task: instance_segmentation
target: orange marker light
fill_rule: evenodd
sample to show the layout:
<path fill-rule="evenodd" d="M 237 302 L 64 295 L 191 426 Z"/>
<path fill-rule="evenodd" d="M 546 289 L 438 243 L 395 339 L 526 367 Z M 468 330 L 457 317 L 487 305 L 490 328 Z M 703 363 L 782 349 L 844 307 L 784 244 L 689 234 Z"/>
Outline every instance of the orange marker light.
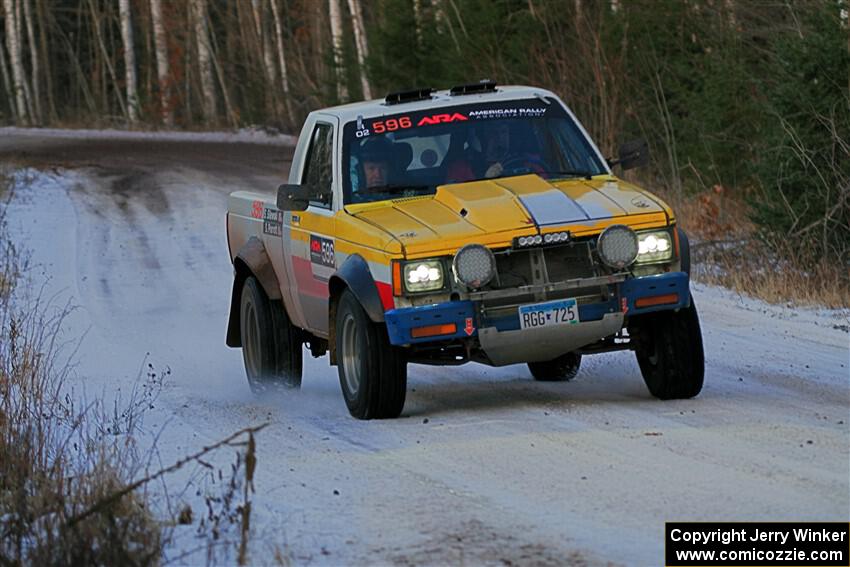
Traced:
<path fill-rule="evenodd" d="M 677 231 L 674 227 L 673 233 L 674 239 L 674 249 L 675 255 L 678 259 L 680 256 L 679 245 L 680 247 L 678 229 Z"/>
<path fill-rule="evenodd" d="M 403 288 L 401 274 L 401 263 L 397 261 L 392 261 L 392 274 L 393 294 L 396 296 L 401 296 L 403 292 Z"/>
<path fill-rule="evenodd" d="M 636 300 L 635 305 L 638 308 L 642 308 L 660 305 L 673 304 L 678 303 L 679 297 L 677 293 L 640 298 Z"/>
<path fill-rule="evenodd" d="M 454 334 L 457 330 L 456 324 L 452 323 L 450 324 L 434 325 L 415 328 L 411 329 L 411 336 L 414 338 L 420 338 L 434 336 Z"/>

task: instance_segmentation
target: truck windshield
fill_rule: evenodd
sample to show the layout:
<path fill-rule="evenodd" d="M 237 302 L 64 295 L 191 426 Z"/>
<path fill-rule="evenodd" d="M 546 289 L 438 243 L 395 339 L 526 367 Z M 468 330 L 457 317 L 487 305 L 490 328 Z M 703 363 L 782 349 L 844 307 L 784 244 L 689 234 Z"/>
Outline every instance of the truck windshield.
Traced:
<path fill-rule="evenodd" d="M 359 203 L 434 193 L 439 185 L 458 183 L 533 173 L 545 178 L 581 177 L 606 173 L 605 167 L 583 133 L 557 100 L 525 99 L 463 105 L 359 119 L 344 126 L 343 159 L 345 203 Z"/>

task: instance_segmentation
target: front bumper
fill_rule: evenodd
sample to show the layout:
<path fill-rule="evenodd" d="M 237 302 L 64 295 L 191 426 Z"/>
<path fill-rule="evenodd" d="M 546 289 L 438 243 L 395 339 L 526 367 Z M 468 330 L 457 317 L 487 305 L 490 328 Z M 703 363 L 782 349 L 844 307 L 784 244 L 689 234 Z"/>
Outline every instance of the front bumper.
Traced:
<path fill-rule="evenodd" d="M 419 345 L 425 343 L 465 341 L 472 347 L 480 347 L 494 365 L 549 360 L 616 333 L 623 328 L 627 317 L 658 311 L 680 309 L 689 305 L 689 277 L 684 271 L 634 278 L 619 275 L 597 278 L 598 283 L 608 288 L 607 300 L 578 305 L 580 324 L 521 330 L 518 312 L 496 316 L 489 314 L 485 305 L 488 298 L 496 297 L 503 299 L 511 294 L 527 295 L 528 289 L 490 291 L 470 294 L 470 299 L 416 307 L 392 309 L 386 312 L 385 316 L 390 342 L 397 346 Z M 541 287 L 536 293 L 564 293 L 587 286 L 589 280 L 574 280 Z"/>

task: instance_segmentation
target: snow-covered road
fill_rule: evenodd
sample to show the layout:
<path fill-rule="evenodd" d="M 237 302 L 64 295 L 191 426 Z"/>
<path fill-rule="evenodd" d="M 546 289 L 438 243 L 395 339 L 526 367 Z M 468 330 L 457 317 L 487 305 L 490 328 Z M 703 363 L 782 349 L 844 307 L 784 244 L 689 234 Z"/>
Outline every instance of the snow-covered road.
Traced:
<path fill-rule="evenodd" d="M 158 442 L 165 463 L 248 425 L 272 422 L 259 436 L 252 559 L 269 562 L 276 547 L 298 564 L 388 563 L 662 565 L 665 520 L 848 520 L 850 513 L 850 313 L 771 306 L 716 288 L 693 285 L 703 325 L 707 365 L 705 389 L 697 399 L 662 403 L 648 396 L 632 354 L 626 352 L 586 357 L 579 377 L 571 383 L 535 383 L 524 366 L 411 367 L 407 403 L 401 420 L 361 422 L 350 418 L 340 395 L 336 369 L 306 354 L 303 390 L 274 399 L 255 400 L 246 385 L 240 352 L 223 345 L 231 282 L 224 223 L 227 193 L 244 187 L 272 191 L 288 167 L 286 147 L 264 144 L 138 140 L 67 140 L 4 132 L 0 142 L 0 166 L 13 174 L 16 195 L 9 209 L 10 226 L 33 252 L 38 277 L 49 276 L 48 290 L 81 306 L 68 320 L 68 338 L 87 332 L 79 352 L 78 380 L 91 392 L 130 388 L 145 357 L 157 368 L 171 368 L 170 381 L 146 423 L 152 432 L 166 426 Z M 177 537 L 178 550 L 193 546 Z"/>

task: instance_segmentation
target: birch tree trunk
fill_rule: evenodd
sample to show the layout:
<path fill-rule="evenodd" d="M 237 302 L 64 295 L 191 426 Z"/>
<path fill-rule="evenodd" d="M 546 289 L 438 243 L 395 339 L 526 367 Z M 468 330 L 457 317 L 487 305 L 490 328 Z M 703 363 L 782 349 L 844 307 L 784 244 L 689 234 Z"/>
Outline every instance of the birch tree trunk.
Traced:
<path fill-rule="evenodd" d="M 337 88 L 337 95 L 341 103 L 348 99 L 348 95 L 346 83 L 346 75 L 342 58 L 343 54 L 343 32 L 341 11 L 338 0 L 328 0 L 331 29 Z"/>
<path fill-rule="evenodd" d="M 97 41 L 104 61 L 104 65 L 109 74 L 112 82 L 116 87 L 114 90 L 122 113 L 129 121 L 128 113 L 121 90 L 117 88 L 118 82 L 116 74 L 102 35 L 100 27 L 100 21 L 93 1 L 89 0 L 88 3 L 90 8 L 93 26 Z M 105 100 L 107 89 L 105 85 L 106 81 L 104 79 L 104 84 L 103 91 Z"/>
<path fill-rule="evenodd" d="M 286 117 L 287 122 L 291 122 L 294 118 L 290 97 L 289 81 L 286 61 L 284 44 L 281 21 L 278 7 L 277 0 L 269 0 L 271 6 L 274 22 L 276 38 L 276 46 L 278 61 L 280 72 L 281 87 L 284 99 L 284 104 L 287 116 Z"/>
<path fill-rule="evenodd" d="M 278 99 L 275 86 L 277 81 L 274 57 L 269 36 L 264 25 L 265 5 L 262 0 L 252 0 L 252 8 L 259 51 L 261 52 L 264 71 L 266 79 L 266 89 L 267 101 L 271 103 L 272 110 L 276 116 L 280 115 Z"/>
<path fill-rule="evenodd" d="M 37 19 L 39 22 L 39 32 L 41 49 L 40 54 L 42 58 L 42 63 L 43 75 L 46 80 L 45 88 L 50 120 L 56 122 L 57 116 L 53 93 L 52 70 L 49 57 L 47 33 L 48 25 L 48 20 L 45 13 L 44 4 L 45 0 L 36 0 L 36 5 Z"/>
<path fill-rule="evenodd" d="M 154 37 L 154 45 L 157 70 L 161 117 L 165 125 L 171 128 L 174 124 L 174 114 L 171 102 L 171 82 L 167 40 L 163 21 L 161 0 L 150 0 L 151 14 Z"/>
<path fill-rule="evenodd" d="M 5 49 L 1 41 L 0 44 L 0 79 L 2 79 L 5 93 L 12 117 L 14 123 L 18 123 L 18 117 L 16 104 L 12 82 L 7 65 L 5 53 Z"/>
<path fill-rule="evenodd" d="M 252 6 L 257 36 L 258 40 L 258 44 L 262 52 L 262 58 L 267 80 L 270 88 L 276 81 L 276 75 L 274 58 L 264 24 L 263 11 L 264 13 L 264 6 L 261 0 L 252 0 Z"/>
<path fill-rule="evenodd" d="M 22 124 L 29 125 L 29 116 L 26 103 L 24 86 L 25 82 L 21 53 L 20 39 L 17 32 L 18 30 L 14 1 L 12 0 L 4 0 L 5 16 L 5 27 L 7 44 L 12 74 L 12 81 L 18 118 Z"/>
<path fill-rule="evenodd" d="M 211 58 L 221 91 L 225 110 L 225 115 L 229 122 L 230 126 L 235 130 L 238 126 L 238 119 L 231 103 L 227 86 L 222 70 L 217 58 L 212 50 L 211 51 L 212 56 Z M 216 44 L 214 37 L 214 28 L 210 28 L 210 32 L 213 37 L 212 45 Z"/>
<path fill-rule="evenodd" d="M 130 0 L 119 0 L 119 12 L 120 16 L 122 41 L 124 45 L 124 56 L 125 70 L 126 92 L 128 108 L 128 115 L 130 123 L 136 123 L 139 119 L 139 106 L 137 88 L 137 80 L 134 39 L 130 4 Z"/>
<path fill-rule="evenodd" d="M 31 124 L 36 120 L 29 80 L 27 78 L 27 73 L 23 55 L 25 47 L 25 39 L 23 31 L 24 20 L 22 10 L 22 4 L 21 0 L 15 0 L 15 9 L 16 31 L 17 40 L 19 45 L 21 62 L 23 70 L 23 85 L 24 96 L 27 107 L 27 111 Z"/>
<path fill-rule="evenodd" d="M 206 17 L 206 0 L 191 0 L 198 56 L 199 69 L 201 80 L 204 119 L 207 124 L 214 123 L 217 118 L 215 84 L 212 56 L 210 46 L 208 25 Z"/>
<path fill-rule="evenodd" d="M 414 23 L 417 48 L 422 49 L 423 45 L 422 26 L 422 11 L 421 0 L 413 0 Z"/>
<path fill-rule="evenodd" d="M 453 41 L 457 53 L 461 54 L 461 49 L 452 24 L 449 18 L 447 18 L 445 9 L 443 4 L 443 0 L 435 0 L 434 7 L 434 17 L 437 31 L 441 33 L 444 29 L 448 29 L 450 35 Z M 529 9 L 533 16 L 534 14 L 534 9 L 531 0 L 529 0 Z"/>
<path fill-rule="evenodd" d="M 348 0 L 348 4 L 352 19 L 356 51 L 359 69 L 362 91 L 364 99 L 368 100 L 372 98 L 371 88 L 368 79 L 365 62 L 368 55 L 368 46 L 362 14 L 358 0 Z"/>
<path fill-rule="evenodd" d="M 322 8 L 321 2 L 313 2 L 307 4 L 313 7 L 311 20 L 311 37 L 313 41 L 313 51 L 316 56 L 311 57 L 314 71 L 315 78 L 324 78 L 326 70 L 325 65 L 326 60 L 325 53 L 325 49 L 327 44 L 325 40 L 326 27 L 324 17 L 326 12 Z"/>
<path fill-rule="evenodd" d="M 31 65 L 31 96 L 33 105 L 34 121 L 41 124 L 43 117 L 40 92 L 40 75 L 38 46 L 35 36 L 33 18 L 31 6 L 31 0 L 23 0 L 24 13 L 26 24 Z"/>

